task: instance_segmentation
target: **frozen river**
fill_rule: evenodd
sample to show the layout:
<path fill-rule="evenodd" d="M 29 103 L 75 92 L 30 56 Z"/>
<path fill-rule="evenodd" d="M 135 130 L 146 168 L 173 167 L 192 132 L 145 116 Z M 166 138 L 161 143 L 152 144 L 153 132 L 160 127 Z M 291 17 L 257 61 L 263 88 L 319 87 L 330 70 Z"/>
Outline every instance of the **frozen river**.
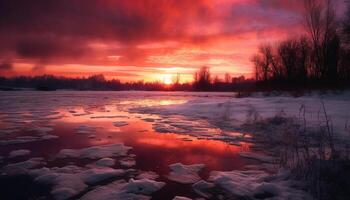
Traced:
<path fill-rule="evenodd" d="M 236 195 L 226 194 L 231 182 L 222 182 L 224 176 L 233 180 L 234 175 L 220 174 L 222 172 L 240 172 L 248 166 L 273 164 L 273 159 L 266 155 L 253 153 L 251 134 L 240 130 L 240 128 L 253 108 L 261 117 L 268 117 L 282 111 L 292 116 L 299 117 L 301 105 L 307 109 L 306 116 L 311 125 L 319 120 L 320 102 L 324 102 L 339 137 L 346 137 L 348 130 L 346 126 L 349 115 L 349 99 L 346 94 L 336 96 L 332 95 L 320 96 L 311 95 L 299 98 L 292 98 L 288 96 L 270 97 L 257 96 L 239 99 L 232 93 L 151 92 L 90 92 L 57 91 L 53 92 L 0 92 L 0 165 L 1 169 L 0 184 L 1 190 L 0 199 L 31 199 L 35 198 L 50 199 L 97 199 L 164 199 L 172 199 L 176 196 L 191 198 L 232 198 Z M 252 184 L 255 180 L 243 184 Z M 252 188 L 259 186 L 253 183 Z"/>

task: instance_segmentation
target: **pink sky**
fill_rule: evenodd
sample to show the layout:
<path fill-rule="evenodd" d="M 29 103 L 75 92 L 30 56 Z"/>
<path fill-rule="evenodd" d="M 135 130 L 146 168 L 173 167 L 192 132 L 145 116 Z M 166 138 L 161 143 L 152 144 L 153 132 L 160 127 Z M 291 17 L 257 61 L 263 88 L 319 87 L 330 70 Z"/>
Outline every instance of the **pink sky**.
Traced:
<path fill-rule="evenodd" d="M 251 57 L 260 43 L 274 42 L 288 37 L 292 37 L 304 33 L 301 26 L 303 7 L 303 1 L 295 0 L 59 0 L 39 0 L 35 1 L 21 0 L 14 0 L 10 1 L 0 0 L 0 73 L 4 76 L 50 74 L 75 77 L 97 74 L 103 74 L 108 78 L 117 78 L 123 81 L 130 81 L 141 80 L 152 81 L 165 79 L 180 73 L 182 82 L 191 81 L 193 72 L 202 66 L 209 66 L 213 74 L 221 76 L 228 71 L 233 76 L 243 75 L 250 77 L 252 73 Z M 339 2 L 338 7 L 343 7 Z"/>

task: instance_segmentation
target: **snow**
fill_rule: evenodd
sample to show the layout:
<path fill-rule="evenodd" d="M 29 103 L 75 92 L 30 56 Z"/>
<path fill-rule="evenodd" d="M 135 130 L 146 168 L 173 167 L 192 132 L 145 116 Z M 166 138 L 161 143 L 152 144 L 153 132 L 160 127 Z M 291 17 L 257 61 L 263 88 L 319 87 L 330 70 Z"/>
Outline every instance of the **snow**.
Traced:
<path fill-rule="evenodd" d="M 10 158 L 12 158 L 16 157 L 29 155 L 31 152 L 30 150 L 24 149 L 18 149 L 20 150 L 15 150 L 10 152 L 9 155 Z"/>
<path fill-rule="evenodd" d="M 50 93 L 30 92 L 0 92 L 0 103 L 7 106 L 0 106 L 1 136 L 0 145 L 18 144 L 48 140 L 59 137 L 51 134 L 56 121 L 67 116 L 96 122 L 104 120 L 119 120 L 117 115 L 101 114 L 100 112 L 109 112 L 111 107 L 124 112 L 152 124 L 153 129 L 161 133 L 174 133 L 182 135 L 179 139 L 190 142 L 191 138 L 219 140 L 232 144 L 238 144 L 243 141 L 248 142 L 254 142 L 252 138 L 247 138 L 229 131 L 242 131 L 242 125 L 256 116 L 262 119 L 274 116 L 282 110 L 289 117 L 300 117 L 299 108 L 304 105 L 306 109 L 305 115 L 309 127 L 317 124 L 323 119 L 317 115 L 322 109 L 322 100 L 332 121 L 334 130 L 337 137 L 348 136 L 348 131 L 344 127 L 350 117 L 349 113 L 344 111 L 350 110 L 350 92 L 346 91 L 341 94 L 318 94 L 314 93 L 296 98 L 287 95 L 273 96 L 264 96 L 259 94 L 244 98 L 234 98 L 234 93 L 146 92 L 81 92 L 58 91 Z M 15 163 L 3 163 L 2 174 L 28 174 L 52 186 L 51 192 L 55 199 L 62 199 L 73 198 L 105 180 L 118 179 L 123 174 L 133 174 L 137 180 L 124 181 L 120 180 L 104 186 L 95 188 L 84 195 L 81 199 L 150 199 L 148 192 L 160 187 L 149 181 L 158 178 L 158 174 L 150 172 L 142 172 L 138 174 L 139 170 L 131 169 L 126 170 L 109 168 L 116 164 L 114 158 L 120 156 L 117 161 L 126 168 L 134 167 L 136 161 L 126 154 L 131 148 L 120 144 L 96 146 L 79 149 L 64 149 L 59 152 L 57 157 L 63 158 L 88 159 L 95 159 L 84 167 L 69 165 L 63 167 L 39 168 L 47 164 L 43 158 L 33 158 L 26 161 Z M 240 152 L 239 155 L 244 158 L 258 160 L 262 164 L 246 166 L 241 170 L 226 172 L 212 172 L 208 181 L 201 180 L 198 173 L 205 165 L 185 165 L 177 163 L 170 166 L 171 171 L 167 177 L 171 180 L 181 183 L 191 183 L 194 191 L 205 198 L 212 198 L 215 193 L 223 190 L 231 195 L 248 199 L 256 199 L 269 196 L 273 199 L 305 199 L 308 195 L 302 191 L 294 188 L 286 174 L 281 172 L 273 176 L 269 173 L 273 171 L 271 166 L 275 159 L 262 153 L 250 152 Z M 97 127 L 85 125 L 76 130 L 91 138 L 96 137 Z M 120 116 L 124 120 L 113 123 L 116 127 L 128 125 L 128 117 Z M 16 134 L 22 130 L 30 131 L 29 135 Z M 252 149 L 259 151 L 256 145 Z M 61 113 L 60 108 L 65 111 Z"/>
<path fill-rule="evenodd" d="M 132 147 L 125 146 L 122 144 L 111 144 L 109 145 L 94 146 L 90 147 L 81 149 L 64 149 L 59 152 L 57 156 L 57 157 L 62 158 L 82 158 L 97 159 L 101 159 L 107 157 L 119 156 L 123 156 L 127 155 L 127 153 L 131 148 Z"/>
<path fill-rule="evenodd" d="M 198 172 L 206 165 L 202 164 L 184 165 L 180 163 L 177 163 L 169 165 L 170 169 L 172 170 L 167 177 L 170 180 L 180 183 L 187 184 L 194 183 L 200 180 L 202 180 L 201 179 L 198 174 Z"/>
<path fill-rule="evenodd" d="M 116 161 L 115 159 L 109 158 L 103 158 L 101 159 L 97 161 L 96 160 L 96 165 L 101 166 L 110 167 L 114 165 L 115 165 Z"/>

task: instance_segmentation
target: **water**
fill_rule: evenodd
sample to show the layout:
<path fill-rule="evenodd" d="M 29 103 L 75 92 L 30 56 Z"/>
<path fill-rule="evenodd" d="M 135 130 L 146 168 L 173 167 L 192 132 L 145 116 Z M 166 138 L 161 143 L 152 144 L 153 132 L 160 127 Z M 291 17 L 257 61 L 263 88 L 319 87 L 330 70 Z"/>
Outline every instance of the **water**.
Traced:
<path fill-rule="evenodd" d="M 32 157 L 44 157 L 47 161 L 49 166 L 64 166 L 72 162 L 83 167 L 86 163 L 79 161 L 59 159 L 54 159 L 56 154 L 62 149 L 68 148 L 75 149 L 98 145 L 118 143 L 122 143 L 133 148 L 131 153 L 136 155 L 136 169 L 144 171 L 153 171 L 160 175 L 159 181 L 166 182 L 166 186 L 152 195 L 153 199 L 172 199 L 176 194 L 194 198 L 199 196 L 193 192 L 190 185 L 179 184 L 168 180 L 166 176 L 169 172 L 169 165 L 178 162 L 185 164 L 195 164 L 202 163 L 206 165 L 200 173 L 201 179 L 207 179 L 212 170 L 225 171 L 240 169 L 245 165 L 252 162 L 239 157 L 238 154 L 242 149 L 249 150 L 249 144 L 243 143 L 239 146 L 230 144 L 220 141 L 201 139 L 186 134 L 160 133 L 154 130 L 154 123 L 163 117 L 158 115 L 133 113 L 128 112 L 129 108 L 152 106 L 179 104 L 183 103 L 194 98 L 206 98 L 189 93 L 159 93 L 93 92 L 50 92 L 46 93 L 28 92 L 23 94 L 19 93 L 6 93 L 1 96 L 0 116 L 1 120 L 0 127 L 4 132 L 0 135 L 0 140 L 16 139 L 21 136 L 38 135 L 38 127 L 47 127 L 51 129 L 45 134 L 60 136 L 56 139 L 30 142 L 19 144 L 0 145 L 0 155 L 6 157 L 10 151 L 18 149 L 28 149 L 33 152 L 28 156 L 12 159 L 4 158 L 3 166 L 10 162 L 22 161 Z M 48 194 L 46 189 L 37 189 L 42 186 L 32 184 L 30 180 L 20 177 L 23 185 L 18 185 L 18 180 L 0 179 L 0 187 L 6 188 L 0 195 L 0 199 L 11 198 L 30 198 Z M 126 126 L 116 127 L 113 122 L 127 122 Z M 207 134 L 218 134 L 213 130 L 208 127 Z M 90 131 L 79 133 L 79 129 L 84 129 L 83 125 Z M 219 94 L 220 98 L 230 98 L 226 95 Z M 17 197 L 15 191 L 21 192 Z"/>

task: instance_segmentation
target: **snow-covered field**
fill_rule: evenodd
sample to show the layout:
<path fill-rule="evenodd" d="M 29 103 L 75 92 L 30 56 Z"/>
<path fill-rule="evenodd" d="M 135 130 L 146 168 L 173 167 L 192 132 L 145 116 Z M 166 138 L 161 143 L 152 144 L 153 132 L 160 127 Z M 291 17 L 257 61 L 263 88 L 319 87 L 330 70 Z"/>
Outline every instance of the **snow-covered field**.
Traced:
<path fill-rule="evenodd" d="M 187 199 L 234 199 L 238 197 L 250 199 L 310 199 L 309 195 L 302 189 L 302 184 L 291 180 L 288 171 L 275 169 L 274 162 L 276 158 L 256 148 L 254 142 L 254 132 L 248 132 L 242 126 L 253 117 L 262 119 L 281 114 L 298 119 L 305 117 L 308 126 L 316 126 L 324 121 L 324 108 L 332 124 L 335 135 L 338 139 L 345 140 L 349 139 L 348 120 L 350 116 L 350 92 L 319 94 L 315 93 L 296 98 L 287 95 L 271 96 L 256 94 L 247 98 L 236 98 L 234 93 L 150 92 L 92 92 L 56 91 L 54 92 L 0 92 L 0 174 L 1 199 L 26 199 L 30 198 L 55 199 Z M 18 180 L 24 183 L 18 185 Z"/>

